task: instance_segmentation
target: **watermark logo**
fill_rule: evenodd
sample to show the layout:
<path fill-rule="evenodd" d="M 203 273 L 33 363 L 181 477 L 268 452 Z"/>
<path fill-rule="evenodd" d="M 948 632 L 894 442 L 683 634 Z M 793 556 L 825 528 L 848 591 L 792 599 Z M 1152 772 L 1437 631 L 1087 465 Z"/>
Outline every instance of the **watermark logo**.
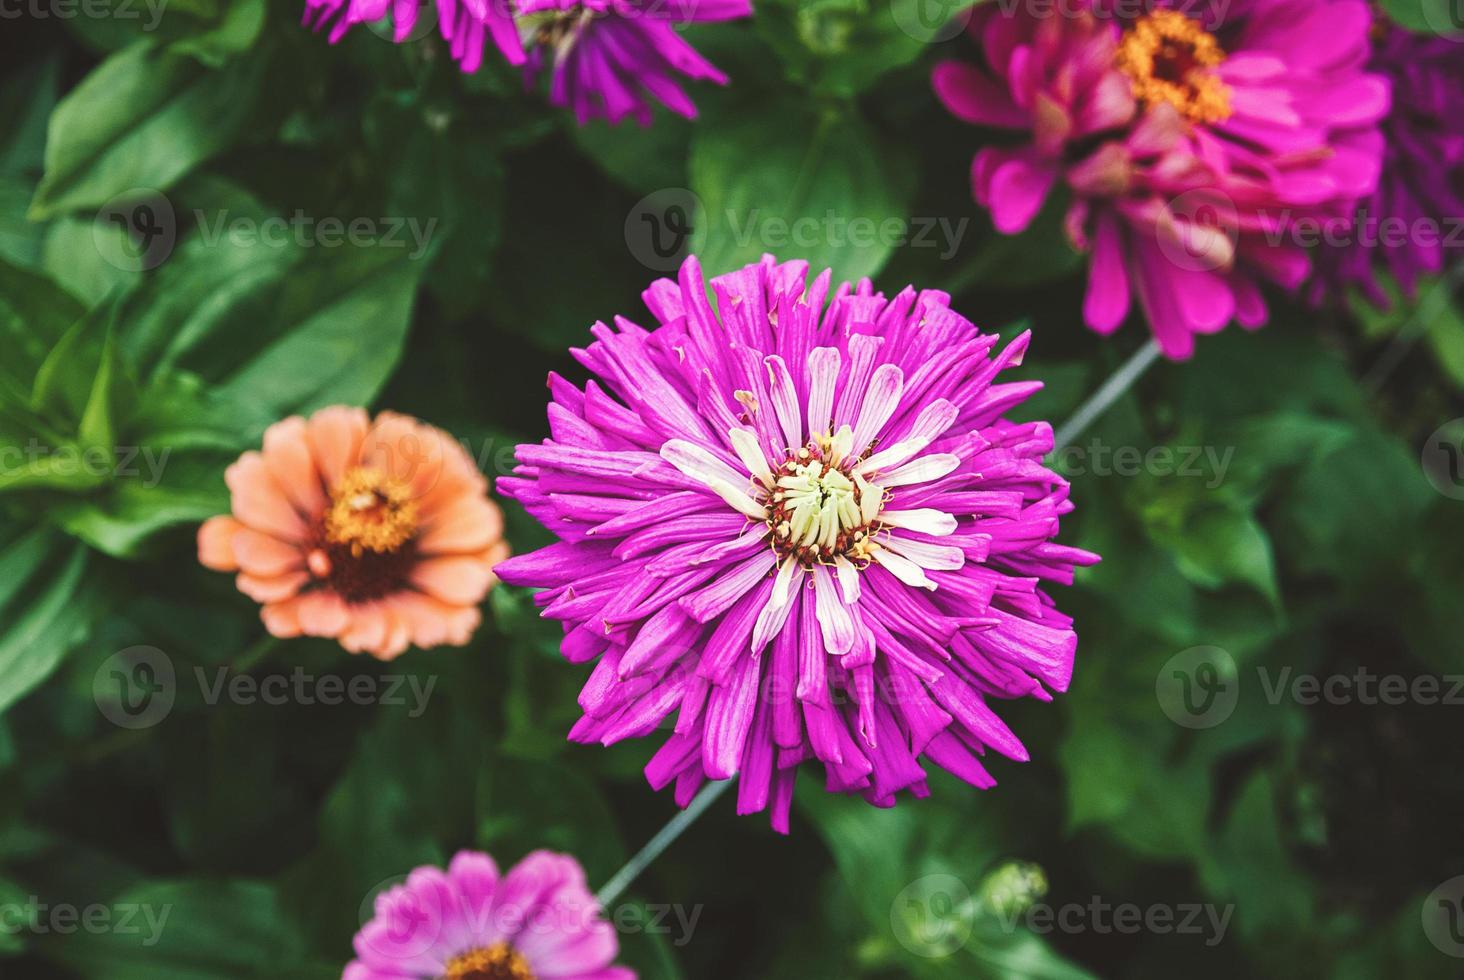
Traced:
<path fill-rule="evenodd" d="M 1464 958 L 1464 874 L 1447 880 L 1434 889 L 1424 901 L 1421 911 L 1422 926 L 1426 936 L 1437 949 L 1451 957 Z"/>
<path fill-rule="evenodd" d="M 1424 19 L 1430 31 L 1436 35 L 1456 43 L 1464 43 L 1464 0 L 1422 0 L 1421 6 Z"/>
<path fill-rule="evenodd" d="M 422 40 L 435 30 L 438 23 L 437 4 L 432 0 L 418 0 L 414 17 L 408 30 L 399 36 L 397 24 L 402 19 L 399 14 L 395 13 L 367 23 L 367 28 L 378 37 L 393 43 L 410 43 Z M 396 2 L 393 9 L 401 9 L 402 4 Z"/>
<path fill-rule="evenodd" d="M 1155 692 L 1161 709 L 1170 720 L 1186 728 L 1207 729 L 1223 723 L 1233 713 L 1239 697 L 1239 680 L 1236 664 L 1228 652 L 1216 646 L 1198 646 L 1180 652 L 1169 659 L 1161 669 L 1156 679 Z"/>
<path fill-rule="evenodd" d="M 701 201 L 695 193 L 685 188 L 664 188 L 644 197 L 629 211 L 624 226 L 625 242 L 633 257 L 649 270 L 660 272 L 673 272 L 678 269 L 687 254 L 696 216 L 701 211 Z"/>
<path fill-rule="evenodd" d="M 1239 235 L 1239 215 L 1235 204 L 1229 196 L 1217 190 L 1207 188 L 1184 192 L 1171 200 L 1155 225 L 1155 232 L 1161 253 L 1176 267 L 1188 271 L 1207 272 L 1227 268 L 1232 264 Z"/>
<path fill-rule="evenodd" d="M 932 874 L 914 881 L 899 892 L 891 906 L 890 915 L 892 930 L 898 942 L 911 953 L 926 958 L 938 958 L 948 956 L 964 946 L 971 934 L 973 923 L 973 903 L 970 891 L 961 879 L 949 874 Z"/>
<path fill-rule="evenodd" d="M 952 39 L 967 29 L 972 19 L 975 7 L 974 0 L 893 0 L 890 7 L 891 14 L 898 28 L 909 37 L 922 43 L 935 43 Z"/>
<path fill-rule="evenodd" d="M 262 705 L 272 707 L 292 705 L 335 707 L 345 705 L 402 707 L 413 720 L 424 715 L 436 686 L 437 675 L 394 674 L 314 675 L 298 665 L 288 672 L 257 676 L 224 666 L 209 668 L 196 665 L 188 675 L 203 704 L 211 708 L 223 703 L 240 706 Z M 148 646 L 131 647 L 111 656 L 98 668 L 93 681 L 93 697 L 101 714 L 118 727 L 141 730 L 164 722 L 174 707 L 180 686 L 172 660 L 161 650 Z"/>
<path fill-rule="evenodd" d="M 124 729 L 137 730 L 151 727 L 161 722 L 171 712 L 176 696 L 176 677 L 171 659 L 159 649 L 149 646 L 135 646 L 123 650 L 107 658 L 95 673 L 93 681 L 94 700 L 101 714 L 114 725 Z"/>
<path fill-rule="evenodd" d="M 1455 500 L 1464 500 L 1464 418 L 1458 418 L 1445 423 L 1433 432 L 1424 443 L 1421 456 L 1422 468 L 1430 484 L 1441 494 Z"/>
<path fill-rule="evenodd" d="M 158 191 L 147 188 L 133 188 L 111 198 L 98 211 L 92 230 L 94 246 L 105 262 L 125 272 L 133 273 L 154 270 L 169 258 L 176 244 L 178 231 L 176 215 L 169 199 Z"/>

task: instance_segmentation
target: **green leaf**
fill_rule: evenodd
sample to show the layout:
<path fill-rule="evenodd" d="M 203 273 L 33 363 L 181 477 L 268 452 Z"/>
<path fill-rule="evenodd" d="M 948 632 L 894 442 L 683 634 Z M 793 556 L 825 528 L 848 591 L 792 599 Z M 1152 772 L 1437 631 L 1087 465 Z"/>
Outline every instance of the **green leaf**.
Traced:
<path fill-rule="evenodd" d="M 21 910 L 22 921 L 17 921 L 14 915 L 9 916 L 6 921 L 0 923 L 0 956 L 12 955 L 26 949 L 25 930 L 34 922 L 34 911 L 31 907 L 29 891 L 10 879 L 0 876 L 0 909 L 10 909 Z"/>
<path fill-rule="evenodd" d="M 1451 0 L 1383 0 L 1381 6 L 1388 16 L 1402 26 L 1414 31 L 1439 35 L 1464 40 L 1464 25 L 1457 5 Z"/>
<path fill-rule="evenodd" d="M 229 496 L 221 474 L 233 456 L 179 452 L 165 443 L 118 446 L 111 484 L 105 496 L 58 501 L 48 510 L 52 521 L 98 550 L 117 558 L 139 558 L 149 540 L 158 533 L 181 525 L 194 525 L 229 509 Z"/>
<path fill-rule="evenodd" d="M 111 908 L 132 907 L 138 909 L 130 929 L 82 930 L 59 941 L 53 938 L 45 944 L 45 955 L 94 980 L 269 980 L 331 974 L 309 970 L 304 960 L 304 942 L 290 918 L 281 908 L 276 890 L 268 884 L 241 880 L 220 881 L 184 880 L 148 882 L 115 897 Z"/>
<path fill-rule="evenodd" d="M 6 545 L 0 553 L 0 578 L 11 591 L 8 598 L 0 585 L 0 599 L 6 600 L 0 611 L 5 625 L 0 632 L 0 712 L 4 711 L 46 679 L 53 672 L 86 627 L 85 605 L 78 596 L 87 559 L 86 548 L 57 539 L 52 533 L 40 529 Z"/>
<path fill-rule="evenodd" d="M 267 62 L 261 57 L 247 58 L 214 72 L 190 58 L 158 51 L 147 41 L 141 41 L 108 58 L 63 99 L 50 120 L 45 172 L 30 213 L 38 219 L 73 210 L 98 207 L 116 196 L 139 189 L 163 192 L 200 163 L 232 145 L 243 134 L 253 111 Z"/>
<path fill-rule="evenodd" d="M 950 26 L 976 0 L 812 0 L 795 4 L 767 4 L 759 9 L 756 24 L 765 41 L 783 58 L 792 77 L 818 94 L 848 97 L 874 87 L 887 72 L 913 62 L 928 49 L 930 42 L 959 34 L 960 25 Z"/>
<path fill-rule="evenodd" d="M 1264 530 L 1250 514 L 1227 508 L 1212 508 L 1189 517 L 1182 532 L 1174 542 L 1176 559 L 1183 575 L 1202 588 L 1215 588 L 1228 583 L 1249 584 L 1274 604 L 1280 601 L 1274 557 L 1269 538 Z"/>
<path fill-rule="evenodd" d="M 248 50 L 258 41 L 264 26 L 267 12 L 265 0 L 231 0 L 223 5 L 215 26 L 181 38 L 169 45 L 173 53 L 189 55 L 210 66 L 219 67 L 232 57 Z"/>
<path fill-rule="evenodd" d="M 42 168 L 46 135 L 47 121 L 59 98 L 61 58 L 53 52 L 21 69 L 0 91 L 0 140 L 0 175 L 27 175 Z"/>
<path fill-rule="evenodd" d="M 306 413 L 331 404 L 368 404 L 384 384 L 402 354 L 422 265 L 398 250 L 382 247 L 326 253 L 297 270 L 290 278 L 276 311 L 279 337 L 225 378 L 217 391 L 221 397 L 271 406 L 277 414 Z"/>
<path fill-rule="evenodd" d="M 52 280 L 91 306 L 136 284 L 139 278 L 139 270 L 118 259 L 138 252 L 127 229 L 98 215 L 85 217 L 62 216 L 45 224 L 40 266 Z"/>
<path fill-rule="evenodd" d="M 83 306 L 69 294 L 41 276 L 0 260 L 0 343 L 6 354 L 0 358 L 0 375 L 12 389 L 30 391 L 35 374 L 48 354 L 85 312 Z"/>
<path fill-rule="evenodd" d="M 851 108 L 821 109 L 801 101 L 770 106 L 763 103 L 739 106 L 725 115 L 707 119 L 694 136 L 690 160 L 691 188 L 702 200 L 691 242 L 710 276 L 730 271 L 772 252 L 783 260 L 806 258 L 815 272 L 831 266 L 836 282 L 876 275 L 909 228 L 907 220 L 911 170 L 886 154 L 884 143 Z M 780 120 L 770 127 L 769 117 Z"/>

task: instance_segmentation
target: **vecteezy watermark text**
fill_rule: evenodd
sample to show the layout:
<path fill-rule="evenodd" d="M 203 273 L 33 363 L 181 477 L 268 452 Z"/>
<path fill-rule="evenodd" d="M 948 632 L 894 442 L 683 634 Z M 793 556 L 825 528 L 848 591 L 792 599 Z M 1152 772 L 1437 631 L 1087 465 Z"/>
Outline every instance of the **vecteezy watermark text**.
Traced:
<path fill-rule="evenodd" d="M 945 217 L 889 217 L 879 220 L 868 217 L 851 217 L 830 209 L 821 217 L 805 216 L 791 220 L 777 215 L 764 215 L 760 209 L 752 209 L 743 216 L 733 209 L 726 212 L 725 219 L 738 246 L 745 248 L 755 243 L 773 249 L 788 247 L 811 248 L 822 245 L 857 248 L 902 247 L 939 249 L 938 258 L 948 260 L 957 252 L 971 220 L 964 217 L 954 221 Z"/>
<path fill-rule="evenodd" d="M 1223 941 L 1235 908 L 1232 904 L 1218 906 L 1208 903 L 1185 903 L 1140 905 L 1128 902 L 1112 903 L 1095 894 L 1085 903 L 1072 902 L 1054 906 L 1039 902 L 1015 913 L 997 913 L 1005 932 L 1014 932 L 1020 923 L 1033 934 L 1043 935 L 1055 932 L 1066 934 L 1169 934 L 1202 936 L 1205 946 L 1212 947 Z"/>
<path fill-rule="evenodd" d="M 1133 477 L 1142 474 L 1167 477 L 1206 478 L 1205 487 L 1214 490 L 1222 484 L 1234 456 L 1235 447 L 1197 446 L 1158 446 L 1142 450 L 1135 446 L 1109 446 L 1097 437 L 1085 444 L 1071 444 L 1053 454 L 1053 463 L 1064 473 L 1071 476 L 1087 475 Z"/>
<path fill-rule="evenodd" d="M 24 445 L 0 445 L 0 476 L 16 475 L 22 472 L 43 470 L 48 475 L 62 478 L 84 476 L 97 479 L 118 478 L 138 478 L 142 487 L 150 489 L 158 485 L 172 451 L 171 447 L 107 446 L 44 445 L 32 436 Z"/>
<path fill-rule="evenodd" d="M 276 215 L 262 220 L 247 216 L 234 216 L 226 209 L 211 213 L 195 208 L 194 214 L 203 244 L 213 248 L 226 238 L 235 247 L 263 246 L 277 248 L 295 245 L 304 248 L 338 248 L 342 246 L 396 248 L 411 248 L 407 258 L 415 260 L 425 255 L 438 222 L 437 218 L 426 219 L 425 223 L 414 217 L 350 218 L 331 217 L 317 218 L 297 209 L 289 219 Z"/>
<path fill-rule="evenodd" d="M 0 0 L 0 20 L 12 20 L 20 18 L 70 20 L 80 18 L 90 20 L 137 20 L 147 18 L 140 28 L 145 32 L 153 32 L 161 22 L 169 0 Z"/>
<path fill-rule="evenodd" d="M 418 718 L 425 712 L 437 682 L 437 675 L 393 674 L 359 674 L 348 678 L 337 674 L 313 675 L 298 665 L 289 672 L 257 676 L 224 666 L 209 668 L 196 665 L 190 673 L 204 704 L 213 708 L 221 703 L 244 706 L 262 705 L 274 707 L 292 704 L 329 707 L 378 705 L 407 708 L 408 718 Z M 136 730 L 158 725 L 170 714 L 179 693 L 178 675 L 169 656 L 153 646 L 134 646 L 107 657 L 93 676 L 93 698 L 101 714 L 118 727 Z"/>
<path fill-rule="evenodd" d="M 145 903 L 90 904 L 82 906 L 63 903 L 45 903 L 37 896 L 30 896 L 26 903 L 0 903 L 0 934 L 13 935 L 24 932 L 38 935 L 109 934 L 125 936 L 141 936 L 141 946 L 152 947 L 158 942 L 173 908 L 171 904 L 156 906 Z"/>

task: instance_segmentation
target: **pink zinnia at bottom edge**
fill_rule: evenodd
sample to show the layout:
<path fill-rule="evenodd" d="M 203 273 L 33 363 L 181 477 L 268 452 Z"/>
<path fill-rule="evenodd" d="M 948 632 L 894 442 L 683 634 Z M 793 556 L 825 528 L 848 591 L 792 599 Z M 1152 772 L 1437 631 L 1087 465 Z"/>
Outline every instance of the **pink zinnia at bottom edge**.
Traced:
<path fill-rule="evenodd" d="M 892 806 L 901 790 L 924 796 L 928 766 L 940 767 L 981 788 L 995 785 L 980 758 L 988 752 L 1023 761 L 1027 750 L 993 710 L 993 702 L 1025 696 L 1045 700 L 1068 686 L 1077 640 L 1070 618 L 1058 611 L 1039 582 L 1071 583 L 1074 568 L 1098 557 L 1054 542 L 1061 516 L 1071 511 L 1067 483 L 1041 463 L 1053 442 L 1047 422 L 1009 422 L 1004 416 L 1041 385 L 998 380 L 1027 351 L 1027 333 L 1005 345 L 950 309 L 946 294 L 909 288 L 888 299 L 866 281 L 831 289 L 829 271 L 809 281 L 807 263 L 764 261 L 713 280 L 714 310 L 696 259 L 643 294 L 659 325 L 649 331 L 623 318 L 593 327 L 594 343 L 573 353 L 593 376 L 582 388 L 551 374 L 550 440 L 518 448 L 519 469 L 498 483 L 562 541 L 497 566 L 504 582 L 541 588 L 534 600 L 565 629 L 562 653 L 574 663 L 594 663 L 571 739 L 608 744 L 666 729 L 668 736 L 645 770 L 657 790 L 672 784 L 683 807 L 706 780 L 739 777 L 738 813 L 771 811 L 773 826 L 786 833 L 796 771 L 807 760 L 823 766 L 828 789 Z"/>
<path fill-rule="evenodd" d="M 417 867 L 405 881 L 376 896 L 373 916 L 354 938 L 356 958 L 345 967 L 342 980 L 627 980 L 636 980 L 633 970 L 610 965 L 618 953 L 618 938 L 589 889 L 582 866 L 568 855 L 536 850 L 502 876 L 492 858 L 483 852 L 464 851 L 455 855 L 446 871 L 430 866 Z"/>

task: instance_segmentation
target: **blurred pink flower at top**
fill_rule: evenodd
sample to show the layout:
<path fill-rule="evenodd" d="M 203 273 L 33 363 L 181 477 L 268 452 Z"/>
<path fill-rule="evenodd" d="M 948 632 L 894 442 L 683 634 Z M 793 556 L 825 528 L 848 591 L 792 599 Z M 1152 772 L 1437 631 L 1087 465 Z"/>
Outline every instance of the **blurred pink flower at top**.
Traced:
<path fill-rule="evenodd" d="M 524 66 L 530 84 L 547 71 L 550 76 L 550 102 L 572 109 L 581 124 L 600 117 L 614 124 L 630 116 L 648 127 L 655 102 L 688 119 L 697 115 L 693 102 L 681 86 L 683 79 L 725 84 L 729 79 L 676 32 L 684 24 L 732 20 L 752 16 L 751 0 L 436 0 L 439 30 L 464 72 L 476 72 L 483 63 L 485 46 L 491 43 L 512 66 Z M 338 41 L 353 24 L 391 18 L 397 42 L 408 39 L 417 23 L 419 3 L 414 0 L 308 0 L 304 23 L 318 30 L 330 25 L 331 43 Z"/>
<path fill-rule="evenodd" d="M 363 409 L 338 406 L 319 410 L 307 420 L 295 415 L 268 428 L 261 452 L 246 452 L 224 474 L 232 497 L 232 514 L 210 518 L 198 532 L 199 559 L 208 568 L 236 573 L 239 590 L 262 605 L 261 616 L 268 630 L 277 637 L 314 636 L 336 638 L 346 650 L 392 660 L 408 646 L 465 645 L 480 622 L 479 604 L 497 579 L 491 569 L 508 554 L 499 508 L 487 497 L 488 485 L 465 450 L 445 432 L 402 415 L 385 412 L 372 421 Z"/>
<path fill-rule="evenodd" d="M 972 21 L 971 32 L 981 46 L 981 64 L 942 62 L 933 73 L 934 90 L 952 113 L 972 124 L 1026 132 L 1027 142 L 978 151 L 972 169 L 974 194 L 1002 233 L 1019 233 L 1029 225 L 1060 181 L 1073 194 L 1065 225 L 1074 244 L 1090 254 L 1090 277 L 1083 315 L 1093 329 L 1109 334 L 1128 317 L 1134 292 L 1164 353 L 1176 359 L 1192 354 L 1195 334 L 1217 331 L 1234 319 L 1251 328 L 1268 319 L 1259 283 L 1266 280 L 1294 290 L 1306 276 L 1310 265 L 1301 243 L 1288 239 L 1288 227 L 1299 218 L 1336 218 L 1377 186 L 1382 146 L 1376 124 L 1389 110 L 1388 82 L 1366 71 L 1370 14 L 1362 0 L 1235 0 L 1218 19 L 1210 10 L 1159 4 L 1136 18 L 1121 18 L 1099 3 L 1072 11 L 984 8 Z"/>

